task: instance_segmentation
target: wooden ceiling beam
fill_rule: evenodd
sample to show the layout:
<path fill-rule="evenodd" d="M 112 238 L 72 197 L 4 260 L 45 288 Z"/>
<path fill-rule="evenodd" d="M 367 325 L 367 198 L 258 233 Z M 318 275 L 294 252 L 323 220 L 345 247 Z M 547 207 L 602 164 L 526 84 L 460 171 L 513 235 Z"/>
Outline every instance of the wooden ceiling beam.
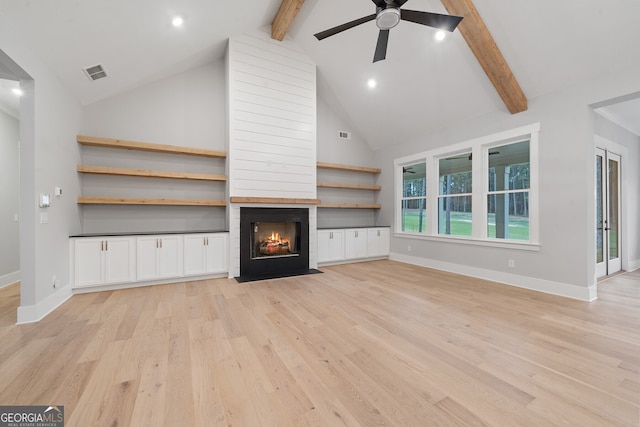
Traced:
<path fill-rule="evenodd" d="M 283 0 L 272 24 L 272 29 L 271 38 L 277 40 L 282 41 L 294 20 L 305 0 Z"/>
<path fill-rule="evenodd" d="M 514 114 L 528 110 L 528 102 L 526 97 L 489 31 L 474 5 L 472 0 L 441 0 L 444 6 L 450 14 L 460 16 L 464 18 L 457 28 L 460 32 L 497 91 L 510 113 Z"/>

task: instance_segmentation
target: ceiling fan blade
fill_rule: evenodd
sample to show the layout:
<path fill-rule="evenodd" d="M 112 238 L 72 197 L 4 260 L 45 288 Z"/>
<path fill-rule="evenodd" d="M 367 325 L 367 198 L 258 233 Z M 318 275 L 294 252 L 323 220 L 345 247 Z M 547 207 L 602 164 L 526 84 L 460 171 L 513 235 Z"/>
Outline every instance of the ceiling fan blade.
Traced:
<path fill-rule="evenodd" d="M 464 18 L 452 15 L 446 15 L 428 12 L 401 9 L 401 19 L 407 21 L 453 32 L 462 19 Z"/>
<path fill-rule="evenodd" d="M 394 3 L 399 7 L 403 6 L 408 0 L 395 0 Z"/>
<path fill-rule="evenodd" d="M 373 20 L 376 18 L 376 14 L 372 14 L 349 22 L 332 28 L 318 33 L 314 35 L 318 40 L 323 40 L 323 39 L 334 35 L 354 27 Z"/>
<path fill-rule="evenodd" d="M 372 0 L 374 4 L 378 7 L 382 8 L 386 6 L 386 1 L 384 0 Z"/>
<path fill-rule="evenodd" d="M 380 30 L 378 39 L 375 52 L 373 61 L 374 63 L 385 59 L 386 57 L 387 48 L 389 36 L 389 30 Z"/>

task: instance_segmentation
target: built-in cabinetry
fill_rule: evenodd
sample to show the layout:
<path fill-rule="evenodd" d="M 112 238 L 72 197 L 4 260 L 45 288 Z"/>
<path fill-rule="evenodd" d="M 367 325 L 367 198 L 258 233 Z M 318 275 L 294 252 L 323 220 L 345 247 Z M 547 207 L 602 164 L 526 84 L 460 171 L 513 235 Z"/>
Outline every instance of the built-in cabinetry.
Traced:
<path fill-rule="evenodd" d="M 179 277 L 182 273 L 182 253 L 183 237 L 180 235 L 161 235 L 157 236 L 140 236 L 136 238 L 137 243 L 136 260 L 137 271 L 136 280 L 140 281 L 175 277 Z"/>
<path fill-rule="evenodd" d="M 213 233 L 145 235 L 119 236 L 77 237 L 70 238 L 70 271 L 72 286 L 77 289 L 118 285 L 125 287 L 129 285 L 162 283 L 163 280 L 187 277 L 189 281 L 201 277 L 207 277 L 228 272 L 228 232 Z"/>
<path fill-rule="evenodd" d="M 388 257 L 390 250 L 390 229 L 387 227 L 373 227 L 367 228 L 325 229 L 318 230 L 318 264 L 325 264 L 345 262 L 355 260 L 376 259 Z"/>
<path fill-rule="evenodd" d="M 76 282 L 83 286 L 90 286 L 132 282 L 136 280 L 136 239 L 132 237 L 106 237 L 102 238 L 95 238 L 73 239 L 72 244 L 72 250 L 75 255 L 71 271 Z"/>
<path fill-rule="evenodd" d="M 184 275 L 187 276 L 209 274 L 226 272 L 228 268 L 228 234 L 219 233 L 217 234 L 193 234 L 184 236 Z"/>

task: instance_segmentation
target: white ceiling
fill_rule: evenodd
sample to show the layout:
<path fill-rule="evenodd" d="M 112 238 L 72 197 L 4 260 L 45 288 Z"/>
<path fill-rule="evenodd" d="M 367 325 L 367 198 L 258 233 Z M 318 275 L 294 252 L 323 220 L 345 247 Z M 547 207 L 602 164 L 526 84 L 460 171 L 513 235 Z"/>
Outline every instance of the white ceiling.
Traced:
<path fill-rule="evenodd" d="M 282 0 L 207 1 L 203 0 L 0 0 L 0 13 L 22 30 L 33 50 L 57 75 L 82 104 L 86 105 L 149 82 L 222 58 L 228 37 L 270 25 Z M 373 21 L 321 41 L 314 39 L 314 33 L 375 12 L 371 0 L 306 0 L 287 37 L 297 41 L 317 63 L 320 96 L 348 119 L 374 149 L 421 134 L 427 129 L 497 110 L 508 112 L 459 33 L 455 32 L 442 43 L 435 42 L 433 29 L 403 21 L 391 31 L 387 60 L 373 64 L 372 59 L 378 32 Z M 474 0 L 475 4 L 528 98 L 532 99 L 582 81 L 627 67 L 640 67 L 640 24 L 640 0 L 550 0 L 526 1 Z M 402 8 L 447 13 L 439 0 L 410 0 Z M 91 83 L 81 69 L 101 63 L 110 76 Z M 175 13 L 185 17 L 184 29 L 172 28 L 169 21 Z M 365 84 L 370 77 L 378 80 L 378 86 L 370 91 Z"/>

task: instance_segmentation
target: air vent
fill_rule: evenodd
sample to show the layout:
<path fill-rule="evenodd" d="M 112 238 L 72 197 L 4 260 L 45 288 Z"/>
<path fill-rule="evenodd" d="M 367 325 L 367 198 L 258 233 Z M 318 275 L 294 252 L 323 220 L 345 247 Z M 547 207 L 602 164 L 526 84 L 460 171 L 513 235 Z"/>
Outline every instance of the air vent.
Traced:
<path fill-rule="evenodd" d="M 342 139 L 350 140 L 351 138 L 351 133 L 346 131 L 339 131 L 339 138 Z"/>
<path fill-rule="evenodd" d="M 102 65 L 96 65 L 94 66 L 88 67 L 84 69 L 84 71 L 88 78 L 93 81 L 106 77 L 107 75 Z"/>

